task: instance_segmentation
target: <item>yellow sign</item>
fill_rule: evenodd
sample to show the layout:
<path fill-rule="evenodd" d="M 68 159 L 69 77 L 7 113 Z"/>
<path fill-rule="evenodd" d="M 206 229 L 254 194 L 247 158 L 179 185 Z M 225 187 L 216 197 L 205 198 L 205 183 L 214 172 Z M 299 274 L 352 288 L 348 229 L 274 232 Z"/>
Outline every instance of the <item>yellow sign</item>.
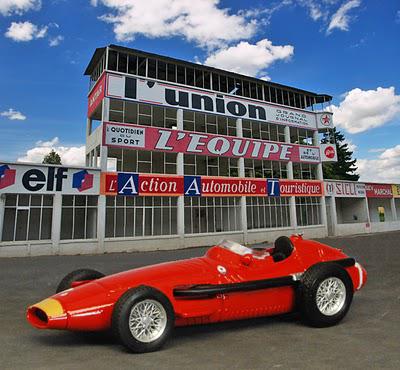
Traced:
<path fill-rule="evenodd" d="M 400 196 L 400 185 L 392 185 L 392 189 L 393 197 L 397 197 L 398 199 Z"/>

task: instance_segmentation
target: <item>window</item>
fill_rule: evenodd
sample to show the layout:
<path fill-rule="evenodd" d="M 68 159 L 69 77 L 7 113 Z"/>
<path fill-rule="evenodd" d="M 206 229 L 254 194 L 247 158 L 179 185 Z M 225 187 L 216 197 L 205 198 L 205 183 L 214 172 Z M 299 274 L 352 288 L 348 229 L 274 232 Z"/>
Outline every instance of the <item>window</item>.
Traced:
<path fill-rule="evenodd" d="M 177 82 L 181 84 L 185 84 L 185 67 L 178 65 L 177 68 Z"/>
<path fill-rule="evenodd" d="M 244 158 L 244 162 L 245 172 L 245 177 L 268 178 L 279 178 L 283 179 L 287 178 L 287 164 L 284 162 L 273 161 L 263 160 L 256 160 Z"/>
<path fill-rule="evenodd" d="M 177 110 L 173 108 L 165 108 L 157 106 L 153 106 L 146 104 L 138 104 L 133 102 L 113 99 L 110 99 L 109 121 L 116 122 L 138 124 L 140 125 L 170 128 L 176 127 L 177 123 Z"/>
<path fill-rule="evenodd" d="M 238 159 L 236 158 L 221 157 L 207 156 L 188 154 L 184 154 L 184 175 L 200 175 L 215 176 L 238 177 Z"/>
<path fill-rule="evenodd" d="M 166 63 L 162 61 L 158 60 L 157 73 L 157 78 L 161 80 L 166 80 Z"/>
<path fill-rule="evenodd" d="M 177 169 L 176 166 L 177 153 L 173 153 L 155 152 L 129 149 L 111 148 L 110 146 L 108 153 L 108 158 L 114 158 L 116 161 L 116 171 L 149 173 L 170 174 L 176 174 Z"/>
<path fill-rule="evenodd" d="M 61 229 L 61 240 L 78 239 L 92 239 L 97 237 L 97 196 L 73 195 L 63 195 L 62 200 Z"/>
<path fill-rule="evenodd" d="M 192 86 L 194 86 L 194 72 L 193 68 L 186 68 L 186 84 Z"/>
<path fill-rule="evenodd" d="M 296 205 L 297 225 L 300 226 L 318 225 L 322 224 L 321 215 L 320 197 L 296 197 Z"/>
<path fill-rule="evenodd" d="M 51 240 L 52 221 L 53 195 L 47 195 L 13 194 L 7 194 L 5 204 L 4 223 L 2 237 L 2 241 L 17 241 L 40 240 Z"/>
<path fill-rule="evenodd" d="M 156 60 L 154 59 L 148 59 L 148 77 L 152 78 L 156 78 Z"/>
<path fill-rule="evenodd" d="M 137 74 L 137 56 L 133 55 L 129 55 L 128 64 L 128 73 L 131 74 Z"/>
<path fill-rule="evenodd" d="M 116 51 L 112 50 L 110 50 L 108 56 L 108 70 L 111 70 L 116 71 L 117 69 L 117 62 L 118 54 Z"/>
<path fill-rule="evenodd" d="M 118 64 L 118 71 L 121 72 L 126 73 L 127 71 L 127 58 L 128 58 L 127 54 L 123 53 L 119 53 Z"/>
<path fill-rule="evenodd" d="M 176 82 L 176 65 L 174 64 L 168 63 L 167 68 L 167 80 L 171 82 Z"/>
<path fill-rule="evenodd" d="M 299 144 L 304 145 L 313 145 L 313 141 L 314 131 L 304 129 L 295 127 L 290 127 L 290 139 L 291 143 Z"/>
<path fill-rule="evenodd" d="M 317 165 L 313 164 L 305 163 L 293 163 L 293 177 L 296 179 L 309 179 L 313 180 L 317 179 Z"/>
<path fill-rule="evenodd" d="M 289 198 L 277 197 L 246 197 L 247 209 L 247 225 L 248 229 L 262 229 L 266 228 L 289 227 L 290 225 L 290 213 Z"/>
<path fill-rule="evenodd" d="M 146 76 L 146 58 L 144 57 L 138 57 L 138 73 L 136 73 L 140 76 Z"/>
<path fill-rule="evenodd" d="M 241 226 L 240 197 L 185 197 L 184 204 L 185 234 L 206 233 L 224 232 L 241 230 Z"/>
<path fill-rule="evenodd" d="M 177 234 L 177 197 L 140 197 L 106 196 L 106 229 L 105 234 L 107 238 L 124 237 L 135 237 L 159 235 L 173 235 Z"/>
<path fill-rule="evenodd" d="M 254 121 L 243 119 L 242 125 L 243 131 L 243 137 L 248 138 L 258 139 L 272 141 L 285 142 L 284 126 L 280 125 L 270 124 L 262 122 Z"/>

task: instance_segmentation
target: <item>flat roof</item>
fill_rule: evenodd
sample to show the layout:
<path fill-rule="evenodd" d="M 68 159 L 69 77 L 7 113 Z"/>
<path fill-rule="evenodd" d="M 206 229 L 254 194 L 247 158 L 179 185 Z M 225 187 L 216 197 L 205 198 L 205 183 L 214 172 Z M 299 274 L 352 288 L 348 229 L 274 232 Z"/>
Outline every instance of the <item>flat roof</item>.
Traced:
<path fill-rule="evenodd" d="M 144 57 L 160 59 L 167 62 L 184 65 L 190 67 L 209 71 L 211 73 L 215 73 L 224 74 L 228 76 L 234 77 L 268 85 L 272 87 L 283 89 L 289 89 L 293 91 L 315 97 L 318 103 L 327 102 L 332 100 L 332 96 L 325 94 L 319 94 L 309 91 L 290 86 L 263 80 L 253 77 L 204 65 L 191 62 L 148 52 L 132 48 L 125 47 L 113 44 L 108 45 L 108 47 L 114 50 L 129 53 L 133 53 Z M 96 49 L 83 75 L 91 75 L 94 69 L 97 65 L 104 52 L 105 52 L 107 47 L 96 48 Z"/>

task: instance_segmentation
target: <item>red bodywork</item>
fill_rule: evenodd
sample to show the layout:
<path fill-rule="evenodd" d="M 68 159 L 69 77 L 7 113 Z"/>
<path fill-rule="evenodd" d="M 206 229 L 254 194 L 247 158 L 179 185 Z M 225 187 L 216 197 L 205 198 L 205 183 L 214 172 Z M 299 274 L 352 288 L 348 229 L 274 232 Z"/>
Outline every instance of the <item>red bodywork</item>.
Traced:
<path fill-rule="evenodd" d="M 249 291 L 240 291 L 208 297 L 177 297 L 174 293 L 174 289 L 183 289 L 198 285 L 211 285 L 232 284 L 283 277 L 293 276 L 293 280 L 311 266 L 320 262 L 334 261 L 349 258 L 342 251 L 314 241 L 306 240 L 297 235 L 290 238 L 295 247 L 292 255 L 280 262 L 274 262 L 272 257 L 266 253 L 257 253 L 240 255 L 219 246 L 211 247 L 203 257 L 159 264 L 131 270 L 108 276 L 97 280 L 74 283 L 74 287 L 51 297 L 51 301 L 61 305 L 60 312 L 55 316 L 45 310 L 45 318 L 37 314 L 38 310 L 42 309 L 39 303 L 28 308 L 27 319 L 33 326 L 40 328 L 94 331 L 108 329 L 111 325 L 111 318 L 114 305 L 128 289 L 143 285 L 153 287 L 166 295 L 172 304 L 175 312 L 176 326 L 190 325 L 281 314 L 293 311 L 295 302 L 295 286 L 285 286 Z M 366 283 L 366 270 L 357 263 L 345 268 L 352 280 L 354 291 L 359 290 Z"/>

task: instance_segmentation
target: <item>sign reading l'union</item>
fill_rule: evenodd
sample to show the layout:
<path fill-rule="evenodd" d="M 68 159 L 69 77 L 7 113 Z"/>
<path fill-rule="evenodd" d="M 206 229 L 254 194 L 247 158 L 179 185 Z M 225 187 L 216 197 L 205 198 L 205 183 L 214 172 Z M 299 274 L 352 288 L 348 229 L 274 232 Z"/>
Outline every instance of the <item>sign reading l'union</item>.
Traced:
<path fill-rule="evenodd" d="M 142 77 L 138 78 L 112 73 L 114 74 L 107 74 L 107 87 L 106 96 L 132 100 L 145 103 L 185 109 L 223 115 L 238 118 L 252 119 L 262 121 L 311 129 L 315 130 L 321 128 L 333 127 L 332 122 L 332 113 L 328 112 L 315 113 L 300 109 L 286 107 L 224 93 L 215 93 L 208 90 L 202 90 L 197 88 L 183 87 L 178 85 L 150 80 Z"/>

